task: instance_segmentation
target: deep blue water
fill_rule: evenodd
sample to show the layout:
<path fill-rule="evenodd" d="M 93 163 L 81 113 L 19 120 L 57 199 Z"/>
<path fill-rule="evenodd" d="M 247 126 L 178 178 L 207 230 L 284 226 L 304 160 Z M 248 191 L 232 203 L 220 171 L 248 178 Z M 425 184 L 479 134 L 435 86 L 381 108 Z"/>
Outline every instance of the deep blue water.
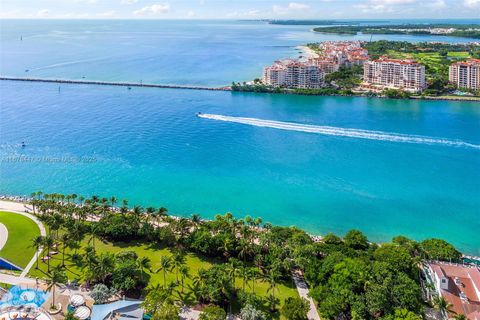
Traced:
<path fill-rule="evenodd" d="M 434 137 L 480 145 L 480 106 L 475 103 L 435 101 L 408 101 L 339 97 L 317 97 L 181 90 L 63 85 L 1 81 L 0 154 L 0 194 L 27 194 L 36 190 L 129 198 L 131 204 L 167 206 L 172 214 L 187 215 L 199 213 L 206 217 L 230 211 L 239 217 L 248 214 L 261 217 L 275 224 L 296 225 L 314 233 L 336 232 L 342 234 L 352 228 L 362 229 L 373 241 L 384 241 L 400 233 L 419 240 L 430 236 L 445 238 L 469 253 L 480 255 L 480 187 L 480 151 L 475 148 L 369 140 L 257 127 L 198 118 L 198 112 L 328 126 Z M 1 75 L 25 75 L 25 69 L 29 69 L 28 76 L 132 81 L 140 78 L 146 82 L 216 85 L 257 77 L 263 65 L 283 56 L 297 54 L 293 47 L 308 41 L 325 39 L 324 35 L 313 34 L 304 26 L 274 26 L 251 22 L 141 22 L 137 21 L 39 22 L 2 21 Z M 19 144 L 24 140 L 28 145 L 23 150 Z"/>

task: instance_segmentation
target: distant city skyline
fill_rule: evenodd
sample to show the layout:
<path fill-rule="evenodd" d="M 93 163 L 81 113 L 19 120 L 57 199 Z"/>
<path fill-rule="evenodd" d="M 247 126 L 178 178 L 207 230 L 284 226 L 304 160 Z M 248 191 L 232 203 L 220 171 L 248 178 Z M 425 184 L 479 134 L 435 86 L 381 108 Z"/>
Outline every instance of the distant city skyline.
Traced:
<path fill-rule="evenodd" d="M 168 1 L 150 0 L 0 0 L 0 18 L 5 19 L 15 18 L 24 19 L 353 19 L 440 19 L 457 18 L 480 19 L 480 0 L 320 0 L 298 0 L 294 1 L 276 0 L 172 0 Z"/>

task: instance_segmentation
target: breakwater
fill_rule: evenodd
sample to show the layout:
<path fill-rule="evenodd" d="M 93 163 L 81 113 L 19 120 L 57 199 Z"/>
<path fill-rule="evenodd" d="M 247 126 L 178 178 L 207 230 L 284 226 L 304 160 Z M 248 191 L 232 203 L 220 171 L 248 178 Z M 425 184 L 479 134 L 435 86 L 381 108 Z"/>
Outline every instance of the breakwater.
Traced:
<path fill-rule="evenodd" d="M 54 79 L 35 78 L 17 77 L 6 77 L 2 76 L 0 79 L 2 81 L 15 81 L 38 82 L 50 83 L 69 84 L 78 84 L 97 85 L 112 86 L 135 87 L 143 87 L 154 88 L 173 89 L 196 90 L 221 91 L 231 91 L 231 88 L 227 86 L 223 87 L 213 87 L 186 85 L 170 85 L 147 83 L 118 82 L 83 80 Z"/>

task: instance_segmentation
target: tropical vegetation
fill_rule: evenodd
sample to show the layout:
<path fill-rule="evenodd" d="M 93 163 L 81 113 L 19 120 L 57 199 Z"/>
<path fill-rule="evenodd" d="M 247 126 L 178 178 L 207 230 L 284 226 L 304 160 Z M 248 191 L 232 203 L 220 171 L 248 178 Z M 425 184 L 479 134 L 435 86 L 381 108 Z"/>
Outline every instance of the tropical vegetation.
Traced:
<path fill-rule="evenodd" d="M 291 275 L 293 270 L 303 272 L 311 290 L 311 296 L 318 305 L 322 318 L 331 319 L 339 317 L 373 319 L 393 317 L 401 313 L 421 315 L 424 307 L 419 284 L 418 262 L 423 258 L 436 256 L 440 259 L 454 259 L 459 257 L 455 248 L 446 242 L 434 239 L 418 242 L 400 236 L 381 246 L 370 242 L 362 232 L 353 229 L 342 238 L 332 234 L 326 235 L 322 241 L 314 241 L 310 235 L 298 228 L 274 226 L 257 218 L 236 219 L 232 214 L 217 215 L 213 220 L 203 220 L 198 214 L 187 218 L 170 216 L 166 208 L 129 206 L 128 201 L 94 196 L 87 198 L 75 195 L 47 194 L 36 192 L 31 200 L 35 213 L 47 228 L 47 236 L 31 238 L 31 246 L 35 248 L 42 244 L 43 251 L 30 275 L 46 278 L 51 285 L 70 279 L 91 287 L 97 303 L 106 302 L 114 294 L 145 298 L 144 309 L 156 319 L 169 319 L 185 305 L 196 306 L 204 310 L 206 319 L 214 319 L 224 313 L 239 313 L 247 319 L 267 318 L 302 319 L 308 310 L 308 303 L 298 297 Z"/>

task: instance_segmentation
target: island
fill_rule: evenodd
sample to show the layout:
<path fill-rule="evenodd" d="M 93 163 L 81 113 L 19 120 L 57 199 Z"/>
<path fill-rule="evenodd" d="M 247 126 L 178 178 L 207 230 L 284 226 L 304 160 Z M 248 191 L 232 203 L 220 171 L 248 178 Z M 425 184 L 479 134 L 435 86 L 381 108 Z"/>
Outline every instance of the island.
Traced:
<path fill-rule="evenodd" d="M 355 35 L 359 33 L 368 34 L 402 34 L 427 35 L 450 36 L 472 38 L 480 39 L 480 24 L 399 24 L 396 25 L 351 25 L 318 27 L 313 29 L 315 32 L 341 34 Z"/>
<path fill-rule="evenodd" d="M 232 91 L 246 91 L 314 95 L 355 95 L 397 98 L 432 99 L 450 99 L 470 101 L 479 101 L 480 93 L 480 45 L 476 43 L 454 44 L 434 42 L 425 42 L 417 43 L 382 40 L 378 41 L 329 41 L 318 43 L 310 43 L 301 47 L 300 58 L 279 60 L 264 68 L 262 77 L 246 83 L 232 83 Z"/>

